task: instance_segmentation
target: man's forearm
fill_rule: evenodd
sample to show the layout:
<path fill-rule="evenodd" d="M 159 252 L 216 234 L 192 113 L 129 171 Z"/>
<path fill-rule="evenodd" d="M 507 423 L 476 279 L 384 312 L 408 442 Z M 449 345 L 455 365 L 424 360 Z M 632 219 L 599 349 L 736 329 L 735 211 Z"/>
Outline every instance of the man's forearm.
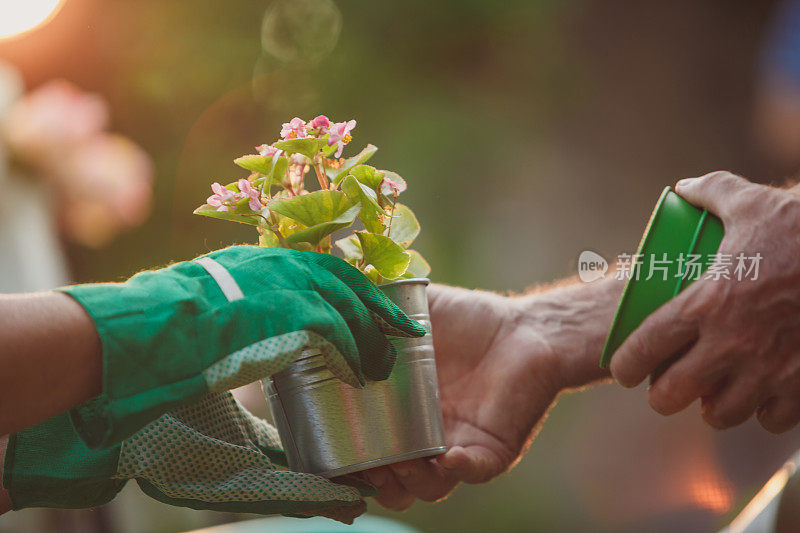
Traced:
<path fill-rule="evenodd" d="M 93 323 L 82 307 L 70 297 L 61 293 L 52 292 L 26 295 L 0 295 L 0 391 L 0 435 L 11 433 L 37 423 L 69 409 L 98 394 L 101 389 L 101 344 Z"/>
<path fill-rule="evenodd" d="M 624 286 L 624 282 L 610 278 L 594 282 L 566 284 L 525 295 L 520 300 L 523 311 L 518 319 L 526 321 L 540 333 L 552 352 L 558 359 L 562 385 L 566 388 L 580 387 L 610 376 L 608 369 L 599 368 L 600 355 Z"/>

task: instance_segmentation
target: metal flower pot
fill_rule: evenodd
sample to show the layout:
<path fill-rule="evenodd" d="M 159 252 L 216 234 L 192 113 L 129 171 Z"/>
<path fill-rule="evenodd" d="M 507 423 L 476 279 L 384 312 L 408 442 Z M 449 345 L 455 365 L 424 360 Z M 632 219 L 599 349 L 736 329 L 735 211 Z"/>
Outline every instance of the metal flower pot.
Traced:
<path fill-rule="evenodd" d="M 262 382 L 266 397 L 292 470 L 333 477 L 407 460 L 444 453 L 446 449 L 426 291 L 427 279 L 399 280 L 379 288 L 410 317 L 419 321 L 427 328 L 428 334 L 421 338 L 390 338 L 398 353 L 397 362 L 389 378 L 379 382 L 368 382 L 364 388 L 354 388 L 335 378 L 326 367 L 318 350 L 308 350 L 289 367 Z"/>

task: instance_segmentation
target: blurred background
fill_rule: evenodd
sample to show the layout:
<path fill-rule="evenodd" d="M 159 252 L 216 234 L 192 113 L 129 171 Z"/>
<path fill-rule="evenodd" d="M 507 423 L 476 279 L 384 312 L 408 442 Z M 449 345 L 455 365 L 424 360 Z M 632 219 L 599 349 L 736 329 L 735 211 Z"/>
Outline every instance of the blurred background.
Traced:
<path fill-rule="evenodd" d="M 42 290 L 69 281 L 121 280 L 142 269 L 186 259 L 231 243 L 255 242 L 249 226 L 214 221 L 190 214 L 209 195 L 209 183 L 243 177 L 231 159 L 276 138 L 282 121 L 324 113 L 336 120 L 358 119 L 350 155 L 369 142 L 381 147 L 374 164 L 398 171 L 410 183 L 405 198 L 424 226 L 416 246 L 432 264 L 434 281 L 501 291 L 523 291 L 526 287 L 573 274 L 578 253 L 589 248 L 612 260 L 620 252 L 632 253 L 660 189 L 680 178 L 725 168 L 756 181 L 781 184 L 800 168 L 800 2 L 786 1 L 463 0 L 358 2 L 354 0 L 49 0 L 52 20 L 22 35 L 12 22 L 25 20 L 27 2 L 0 3 L 0 291 Z M 604 386 L 561 397 L 529 453 L 512 472 L 486 485 L 461 487 L 443 504 L 418 503 L 402 515 L 370 505 L 370 512 L 398 518 L 425 531 L 714 531 L 728 522 L 800 443 L 800 430 L 773 437 L 752 422 L 722 433 L 704 427 L 697 408 L 665 419 L 649 411 L 644 391 Z M 170 508 L 141 496 L 132 482 L 114 503 L 92 511 L 25 511 L 0 517 L 0 531 L 175 532 L 247 517 Z M 251 398 L 251 408 L 264 413 L 263 403 Z"/>

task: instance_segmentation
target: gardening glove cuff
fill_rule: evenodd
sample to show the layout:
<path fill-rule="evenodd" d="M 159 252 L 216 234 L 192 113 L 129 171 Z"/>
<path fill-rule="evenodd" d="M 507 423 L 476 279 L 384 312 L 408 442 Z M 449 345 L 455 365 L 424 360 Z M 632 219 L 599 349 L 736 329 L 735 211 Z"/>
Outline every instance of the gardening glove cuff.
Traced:
<path fill-rule="evenodd" d="M 64 413 L 9 437 L 3 469 L 3 486 L 8 491 L 13 510 L 34 507 L 63 508 L 84 508 L 95 507 L 109 502 L 122 488 L 127 480 L 112 478 L 116 470 L 120 451 L 120 445 L 98 451 L 89 449 L 74 431 L 69 416 Z"/>
<path fill-rule="evenodd" d="M 60 289 L 80 302 L 94 322 L 103 346 L 103 387 L 100 395 L 70 412 L 79 435 L 91 449 L 108 447 L 127 438 L 170 409 L 199 400 L 206 392 L 229 390 L 274 374 L 295 360 L 307 347 L 319 350 L 333 375 L 353 386 L 388 377 L 397 353 L 385 335 L 422 336 L 426 331 L 418 322 L 411 320 L 359 271 L 339 258 L 326 254 L 250 246 L 235 246 L 156 271 L 141 272 L 124 283 L 78 285 Z"/>

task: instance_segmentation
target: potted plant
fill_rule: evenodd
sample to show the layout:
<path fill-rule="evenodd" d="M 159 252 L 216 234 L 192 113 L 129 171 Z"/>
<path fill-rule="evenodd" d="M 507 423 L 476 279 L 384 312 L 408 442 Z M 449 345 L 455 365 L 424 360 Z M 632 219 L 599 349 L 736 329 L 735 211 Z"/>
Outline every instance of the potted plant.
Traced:
<path fill-rule="evenodd" d="M 242 156 L 233 161 L 251 174 L 226 185 L 214 183 L 207 202 L 195 210 L 196 214 L 253 225 L 257 229 L 259 245 L 331 254 L 336 248 L 349 263 L 358 268 L 404 311 L 430 329 L 425 289 L 430 268 L 424 258 L 410 247 L 421 230 L 413 211 L 397 201 L 407 184 L 397 173 L 365 164 L 378 149 L 370 144 L 350 158 L 341 158 L 344 146 L 351 142 L 356 120 L 335 123 L 321 115 L 308 122 L 296 117 L 282 126 L 280 141 L 256 147 L 258 153 Z M 397 363 L 388 380 L 369 383 L 359 390 L 335 379 L 325 366 L 320 353 L 309 349 L 291 366 L 262 383 L 292 470 L 332 477 L 446 451 L 431 334 L 419 339 L 392 338 L 398 353 Z M 319 189 L 312 191 L 306 189 L 306 175 L 313 170 Z M 333 232 L 359 226 L 354 232 L 331 243 Z"/>

